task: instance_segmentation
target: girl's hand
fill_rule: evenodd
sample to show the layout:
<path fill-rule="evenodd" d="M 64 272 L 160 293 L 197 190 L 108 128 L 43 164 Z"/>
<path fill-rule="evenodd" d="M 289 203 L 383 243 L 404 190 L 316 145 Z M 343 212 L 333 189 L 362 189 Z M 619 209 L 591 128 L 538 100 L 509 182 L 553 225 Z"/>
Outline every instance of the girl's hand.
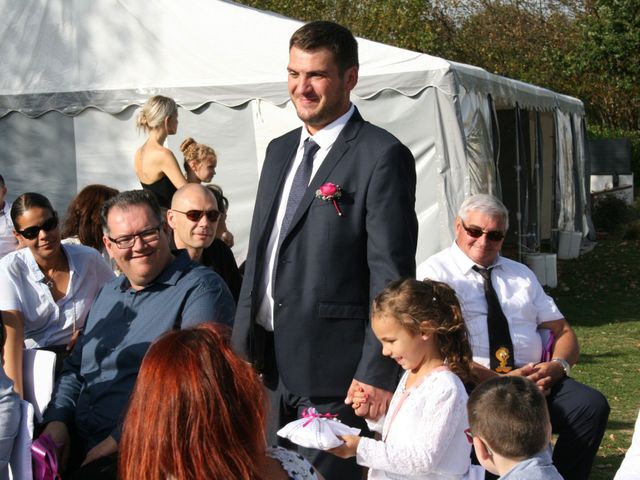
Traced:
<path fill-rule="evenodd" d="M 352 409 L 356 410 L 368 402 L 368 395 L 361 386 L 359 388 L 353 391 L 352 398 Z"/>
<path fill-rule="evenodd" d="M 350 458 L 356 455 L 357 448 L 360 441 L 360 436 L 349 435 L 345 435 L 340 437 L 345 443 L 342 445 L 333 449 L 327 450 L 331 453 L 341 458 L 346 459 Z"/>

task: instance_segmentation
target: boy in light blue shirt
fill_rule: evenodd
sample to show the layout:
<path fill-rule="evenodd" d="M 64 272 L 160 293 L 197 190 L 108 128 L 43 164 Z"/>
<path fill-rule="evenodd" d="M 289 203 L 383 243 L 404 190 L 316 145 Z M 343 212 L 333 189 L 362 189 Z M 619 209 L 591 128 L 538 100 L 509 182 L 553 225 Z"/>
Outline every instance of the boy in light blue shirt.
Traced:
<path fill-rule="evenodd" d="M 550 445 L 551 433 L 551 426 L 545 397 L 533 382 L 524 377 L 512 376 L 502 376 L 493 378 L 482 383 L 473 391 L 468 401 L 469 433 L 473 438 L 473 443 L 478 460 L 483 467 L 501 479 L 514 480 L 563 480 L 552 462 Z"/>

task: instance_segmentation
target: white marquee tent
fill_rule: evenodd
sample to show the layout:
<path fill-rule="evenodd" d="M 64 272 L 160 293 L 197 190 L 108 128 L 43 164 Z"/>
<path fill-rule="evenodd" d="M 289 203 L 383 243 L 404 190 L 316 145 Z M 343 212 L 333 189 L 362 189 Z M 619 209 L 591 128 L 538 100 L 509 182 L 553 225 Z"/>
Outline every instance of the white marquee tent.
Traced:
<path fill-rule="evenodd" d="M 0 170 L 10 190 L 9 199 L 24 191 L 38 191 L 47 195 L 61 212 L 75 193 L 90 183 L 103 183 L 121 189 L 139 188 L 132 166 L 133 153 L 145 137 L 135 129 L 135 116 L 140 105 L 153 93 L 174 97 L 180 106 L 178 135 L 168 138 L 168 145 L 181 161 L 178 145 L 187 135 L 214 147 L 220 157 L 215 182 L 222 185 L 231 203 L 229 222 L 238 242 L 234 250 L 239 259 L 244 255 L 261 161 L 269 140 L 299 125 L 286 90 L 288 38 L 302 23 L 281 16 L 218 0 L 157 0 L 150 2 L 135 0 L 0 0 L 3 19 L 0 27 Z M 420 226 L 418 262 L 451 242 L 454 215 L 464 196 L 482 191 L 500 194 L 512 213 L 512 240 L 523 250 L 537 248 L 541 239 L 549 239 L 552 229 L 586 231 L 584 173 L 584 109 L 581 101 L 541 88 L 488 73 L 483 69 L 360 39 L 360 80 L 352 98 L 365 118 L 391 131 L 410 147 L 416 159 L 418 177 L 417 210 Z"/>

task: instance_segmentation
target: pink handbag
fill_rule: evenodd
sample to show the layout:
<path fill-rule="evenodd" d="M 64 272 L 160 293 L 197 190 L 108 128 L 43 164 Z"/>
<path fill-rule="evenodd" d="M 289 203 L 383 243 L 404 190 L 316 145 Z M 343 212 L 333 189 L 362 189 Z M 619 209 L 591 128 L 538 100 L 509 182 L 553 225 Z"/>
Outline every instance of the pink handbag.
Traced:
<path fill-rule="evenodd" d="M 59 447 L 49 435 L 44 434 L 39 436 L 32 444 L 31 451 L 32 455 L 33 475 L 33 480 L 62 480 L 58 471 L 57 458 L 56 452 Z"/>

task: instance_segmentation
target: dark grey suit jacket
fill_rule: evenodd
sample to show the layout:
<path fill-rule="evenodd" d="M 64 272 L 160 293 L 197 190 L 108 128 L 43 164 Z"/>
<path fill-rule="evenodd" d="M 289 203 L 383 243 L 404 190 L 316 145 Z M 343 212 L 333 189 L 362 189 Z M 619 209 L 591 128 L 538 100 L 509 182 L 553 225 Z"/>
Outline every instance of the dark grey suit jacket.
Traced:
<path fill-rule="evenodd" d="M 398 366 L 381 355 L 381 348 L 369 325 L 369 312 L 372 299 L 393 279 L 415 276 L 415 257 L 417 234 L 415 207 L 416 172 L 414 158 L 409 150 L 388 132 L 365 121 L 356 110 L 339 136 L 313 179 L 295 214 L 286 237 L 282 242 L 275 267 L 274 302 L 274 338 L 277 368 L 281 379 L 291 393 L 303 396 L 344 396 L 353 378 L 366 383 L 393 391 L 397 380 Z M 268 147 L 260 179 L 251 229 L 248 255 L 233 333 L 233 343 L 236 350 L 258 365 L 265 361 L 254 321 L 260 301 L 258 287 L 266 264 L 265 251 L 281 199 L 281 191 L 299 144 L 300 128 L 272 141 Z M 316 190 L 327 181 L 341 186 L 343 193 L 339 203 L 343 215 L 339 217 L 332 203 L 315 197 Z"/>

